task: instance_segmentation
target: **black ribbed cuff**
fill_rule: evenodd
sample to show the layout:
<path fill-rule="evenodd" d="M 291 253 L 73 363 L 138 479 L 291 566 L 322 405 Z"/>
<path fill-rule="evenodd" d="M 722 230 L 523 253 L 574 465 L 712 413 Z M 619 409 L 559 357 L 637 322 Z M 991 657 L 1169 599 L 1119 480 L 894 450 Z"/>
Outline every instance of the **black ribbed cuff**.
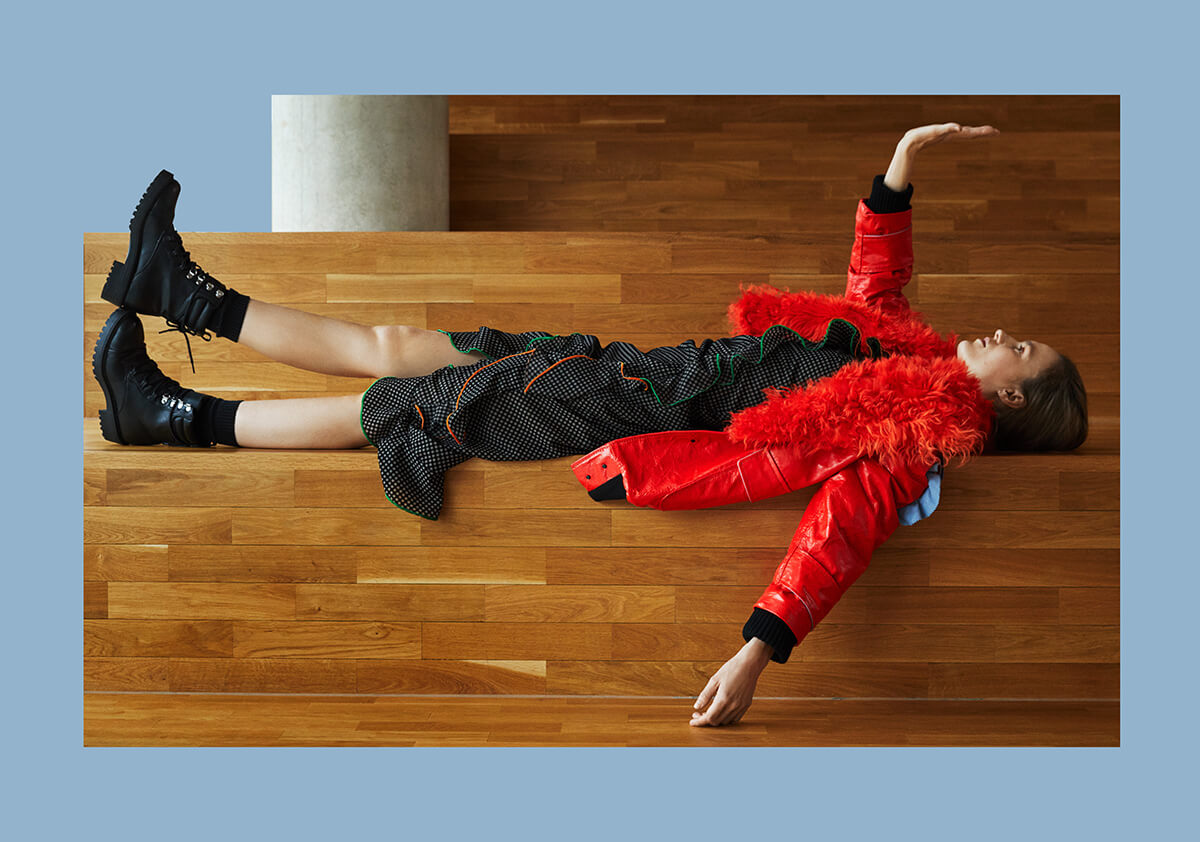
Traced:
<path fill-rule="evenodd" d="M 235 435 L 235 419 L 237 410 L 242 401 L 228 401 L 215 398 L 216 404 L 213 410 L 213 421 L 212 434 L 215 444 L 233 446 L 238 446 Z"/>
<path fill-rule="evenodd" d="M 910 199 L 913 193 L 913 184 L 909 184 L 904 191 L 894 191 L 884 185 L 884 175 L 880 174 L 875 176 L 872 186 L 871 197 L 865 201 L 868 207 L 873 213 L 881 214 L 907 211 L 911 209 Z"/>
<path fill-rule="evenodd" d="M 797 643 L 795 635 L 784 621 L 774 614 L 763 609 L 755 607 L 750 618 L 744 626 L 742 632 L 744 640 L 748 641 L 752 638 L 757 638 L 771 646 L 774 650 L 771 660 L 784 664 Z"/>
<path fill-rule="evenodd" d="M 226 288 L 225 304 L 220 309 L 219 320 L 212 328 L 213 332 L 232 341 L 238 341 L 250 299 L 246 296 L 231 288 Z"/>

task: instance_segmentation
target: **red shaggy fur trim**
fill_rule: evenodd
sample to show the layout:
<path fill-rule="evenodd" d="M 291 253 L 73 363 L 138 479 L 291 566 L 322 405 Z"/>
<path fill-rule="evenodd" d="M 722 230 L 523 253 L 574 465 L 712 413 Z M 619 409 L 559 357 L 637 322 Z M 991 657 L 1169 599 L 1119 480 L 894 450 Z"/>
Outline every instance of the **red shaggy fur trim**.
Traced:
<path fill-rule="evenodd" d="M 733 329 L 732 335 L 760 335 L 774 324 L 783 324 L 811 341 L 819 341 L 824 335 L 829 319 L 842 318 L 856 325 L 863 338 L 875 337 L 888 352 L 924 357 L 954 357 L 957 338 L 953 334 L 943 337 L 919 319 L 921 315 L 912 310 L 900 316 L 887 313 L 872 305 L 847 299 L 843 296 L 824 295 L 808 292 L 785 292 L 767 284 L 739 286 L 742 296 L 728 307 L 728 317 Z"/>
<path fill-rule="evenodd" d="M 981 392 L 979 382 L 957 358 L 928 360 L 917 357 L 896 356 L 884 359 L 857 361 L 805 388 L 765 389 L 766 401 L 734 413 L 726 430 L 732 439 L 753 446 L 800 445 L 813 448 L 854 449 L 858 455 L 878 458 L 887 468 L 900 463 L 931 464 L 939 458 L 964 460 L 981 451 L 991 428 L 995 410 Z"/>

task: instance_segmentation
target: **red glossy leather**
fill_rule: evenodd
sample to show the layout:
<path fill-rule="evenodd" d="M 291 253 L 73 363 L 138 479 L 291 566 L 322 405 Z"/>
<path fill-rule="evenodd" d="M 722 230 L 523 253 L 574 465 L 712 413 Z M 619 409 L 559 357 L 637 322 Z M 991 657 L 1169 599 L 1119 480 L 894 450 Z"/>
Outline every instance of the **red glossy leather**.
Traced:
<path fill-rule="evenodd" d="M 873 552 L 898 526 L 898 509 L 919 497 L 926 487 L 927 465 L 902 465 L 891 471 L 872 458 L 855 459 L 853 454 L 777 447 L 753 449 L 733 442 L 723 431 L 696 430 L 662 432 L 622 438 L 607 444 L 571 464 L 579 481 L 590 491 L 618 474 L 623 477 L 627 500 L 635 505 L 666 509 L 696 509 L 764 499 L 817 483 L 823 483 L 807 507 L 785 557 L 756 606 L 783 618 L 799 641 L 831 610 L 843 593 L 864 571 Z M 902 291 L 912 275 L 911 211 L 876 216 L 861 201 L 857 209 L 855 238 L 847 279 L 846 298 L 869 303 L 890 314 L 906 315 L 911 311 Z"/>
<path fill-rule="evenodd" d="M 802 453 L 790 448 L 752 448 L 732 441 L 723 431 L 688 430 L 653 433 L 616 439 L 571 464 L 578 480 L 590 491 L 615 476 L 622 475 L 628 503 L 665 510 L 701 509 L 741 502 L 752 502 L 780 495 L 820 482 L 855 461 L 853 453 L 825 451 Z"/>
<path fill-rule="evenodd" d="M 911 309 L 901 289 L 911 280 L 913 263 L 911 210 L 888 214 L 873 214 L 864 201 L 860 200 L 856 213 L 855 236 L 848 272 L 845 295 L 847 299 L 871 303 L 887 313 L 899 315 L 909 313 Z"/>

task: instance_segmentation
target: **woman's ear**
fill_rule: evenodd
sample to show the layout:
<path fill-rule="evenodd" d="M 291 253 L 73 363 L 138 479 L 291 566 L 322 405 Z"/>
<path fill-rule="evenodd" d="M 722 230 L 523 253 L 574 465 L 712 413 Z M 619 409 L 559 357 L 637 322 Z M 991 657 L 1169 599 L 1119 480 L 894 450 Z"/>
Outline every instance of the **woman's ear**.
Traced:
<path fill-rule="evenodd" d="M 1015 409 L 1022 408 L 1025 404 L 1025 396 L 1019 386 L 1008 386 L 998 390 L 997 395 L 997 399 L 1006 406 Z"/>

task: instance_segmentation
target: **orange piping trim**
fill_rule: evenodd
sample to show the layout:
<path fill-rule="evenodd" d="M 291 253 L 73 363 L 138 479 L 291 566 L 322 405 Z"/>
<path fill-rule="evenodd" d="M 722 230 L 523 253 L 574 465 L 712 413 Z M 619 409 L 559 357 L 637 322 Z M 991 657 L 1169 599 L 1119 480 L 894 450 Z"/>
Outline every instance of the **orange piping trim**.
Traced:
<path fill-rule="evenodd" d="M 581 354 L 582 355 L 572 355 L 556 362 L 533 378 L 523 391 L 523 393 L 526 393 L 536 380 L 556 366 L 570 359 L 580 357 L 591 358 Z"/>
<path fill-rule="evenodd" d="M 414 404 L 414 408 L 416 408 L 421 419 L 421 428 L 423 431 L 425 423 L 423 415 L 418 405 Z"/>
<path fill-rule="evenodd" d="M 632 377 L 624 375 L 623 362 L 620 362 L 620 370 L 621 376 L 625 379 L 631 379 L 639 381 L 643 383 L 644 390 L 649 388 L 649 384 L 645 382 L 643 378 Z"/>
<path fill-rule="evenodd" d="M 447 416 L 445 424 L 448 431 L 457 443 L 461 445 L 461 441 L 457 439 L 450 426 L 450 416 L 456 412 L 461 401 L 461 397 L 471 379 L 478 374 L 487 368 L 506 359 L 518 356 L 535 353 L 534 348 L 526 351 L 497 359 L 478 369 L 470 375 L 464 383 L 457 398 L 454 410 Z"/>

